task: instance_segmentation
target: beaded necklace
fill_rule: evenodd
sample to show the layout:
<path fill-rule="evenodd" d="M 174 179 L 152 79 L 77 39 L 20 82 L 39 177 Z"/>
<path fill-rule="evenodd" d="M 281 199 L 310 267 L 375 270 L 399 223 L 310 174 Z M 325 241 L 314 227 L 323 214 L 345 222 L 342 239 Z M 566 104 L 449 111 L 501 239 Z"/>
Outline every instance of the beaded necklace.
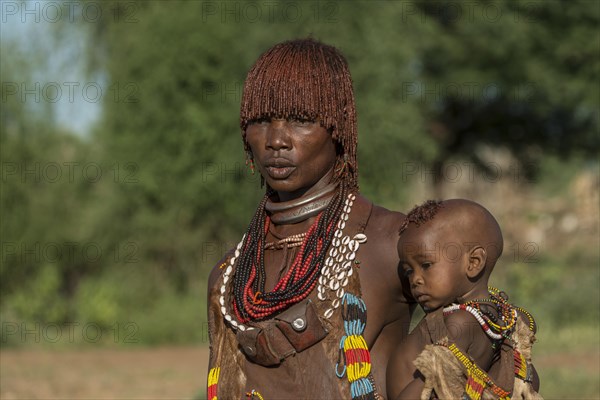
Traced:
<path fill-rule="evenodd" d="M 351 211 L 356 195 L 345 190 L 341 190 L 332 201 L 336 201 L 338 197 L 344 199 L 339 218 L 333 219 L 336 228 L 327 232 L 333 236 L 329 246 L 324 244 L 320 247 L 324 250 L 329 247 L 329 253 L 324 262 L 316 264 L 321 268 L 318 275 L 317 298 L 322 301 L 330 301 L 330 307 L 323 312 L 323 316 L 328 319 L 332 316 L 334 311 L 340 306 L 341 300 L 345 294 L 345 288 L 353 272 L 353 263 L 359 263 L 355 258 L 360 245 L 367 240 L 366 234 L 360 232 L 355 234 L 351 237 L 343 233 Z M 219 301 L 223 317 L 233 328 L 243 331 L 253 328 L 244 324 L 251 319 L 243 320 L 236 310 L 235 293 L 236 277 L 243 281 L 243 275 L 250 279 L 251 274 L 242 274 L 243 270 L 239 261 L 243 257 L 248 244 L 249 229 L 237 246 L 232 257 L 227 262 L 220 291 Z M 235 317 L 230 313 L 226 298 L 226 294 L 230 288 L 233 293 L 233 313 Z M 255 294 L 250 296 L 250 303 L 259 302 L 265 298 Z M 306 297 L 315 286 L 311 286 L 299 301 Z M 261 319 L 266 319 L 274 313 L 285 308 L 281 307 Z M 312 236 L 307 231 L 303 244 Z M 304 251 L 301 247 L 298 256 Z M 251 224 L 256 221 L 256 215 Z"/>
<path fill-rule="evenodd" d="M 336 223 L 340 221 L 343 214 L 348 218 L 344 209 L 351 211 L 343 201 L 348 195 L 346 186 L 342 186 L 332 199 L 328 206 L 318 217 L 306 233 L 299 250 L 287 273 L 279 280 L 272 291 L 264 293 L 266 275 L 264 263 L 265 238 L 271 221 L 264 210 L 268 195 L 264 197 L 246 233 L 237 247 L 225 272 L 220 301 L 224 318 L 236 328 L 244 329 L 247 322 L 263 320 L 306 298 L 315 287 L 328 249 L 334 236 Z M 226 310 L 224 297 L 226 284 L 232 278 L 233 303 L 232 307 L 235 319 Z M 236 273 L 232 275 L 234 265 L 236 265 Z"/>
<path fill-rule="evenodd" d="M 508 303 L 508 297 L 506 293 L 497 288 L 488 285 L 488 292 L 490 293 L 490 297 L 486 299 L 476 300 L 471 301 L 465 304 L 475 303 L 473 304 L 485 303 L 485 302 L 494 304 L 504 310 L 511 308 L 521 313 L 527 317 L 528 321 L 529 328 L 532 332 L 536 332 L 536 324 L 534 319 L 532 315 L 525 309 L 521 307 L 512 305 L 513 304 Z M 494 325 L 492 320 L 490 325 Z"/>
<path fill-rule="evenodd" d="M 444 308 L 443 311 L 444 316 L 448 315 L 458 310 L 462 310 L 470 313 L 477 321 L 488 336 L 493 340 L 498 341 L 509 337 L 517 321 L 517 308 L 508 303 L 506 294 L 493 287 L 488 288 L 490 298 L 472 300 L 462 304 L 453 304 Z M 496 323 L 496 316 L 492 313 L 482 310 L 481 305 L 491 305 L 495 307 L 497 315 L 500 321 Z M 530 326 L 532 319 L 530 318 Z"/>
<path fill-rule="evenodd" d="M 307 232 L 303 233 L 289 236 L 279 240 L 276 242 L 269 242 L 265 243 L 264 248 L 266 250 L 271 249 L 276 250 L 284 248 L 289 248 L 301 246 L 306 236 Z"/>
<path fill-rule="evenodd" d="M 494 347 L 506 340 L 512 349 L 512 355 L 514 364 L 513 368 L 514 376 L 526 382 L 531 382 L 532 368 L 521 352 L 517 350 L 516 343 L 511 336 L 515 330 L 519 311 L 528 318 L 530 332 L 535 332 L 535 322 L 531 314 L 522 308 L 511 305 L 508 301 L 508 296 L 502 291 L 493 287 L 488 287 L 489 298 L 472 300 L 463 304 L 453 304 L 443 309 L 443 314 L 447 315 L 460 309 L 472 314 L 489 337 L 496 341 Z M 464 353 L 454 344 L 436 343 L 448 348 L 452 353 L 465 368 L 467 377 L 463 398 L 465 399 L 478 400 L 482 398 L 483 392 L 488 387 L 500 400 L 511 399 L 512 391 L 503 389 L 494 382 L 484 370 L 480 369 L 470 357 Z M 482 310 L 481 305 L 495 306 L 497 317 L 492 313 Z"/>

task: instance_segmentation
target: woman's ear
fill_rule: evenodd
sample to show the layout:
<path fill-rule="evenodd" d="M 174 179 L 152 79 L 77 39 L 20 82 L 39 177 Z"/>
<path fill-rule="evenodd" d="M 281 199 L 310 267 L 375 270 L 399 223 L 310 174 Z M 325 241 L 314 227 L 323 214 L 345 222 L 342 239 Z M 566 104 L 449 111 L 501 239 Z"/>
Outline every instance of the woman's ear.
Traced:
<path fill-rule="evenodd" d="M 470 278 L 476 278 L 483 270 L 484 272 L 487 259 L 487 254 L 484 248 L 478 245 L 469 251 L 469 257 L 467 271 L 467 276 Z"/>

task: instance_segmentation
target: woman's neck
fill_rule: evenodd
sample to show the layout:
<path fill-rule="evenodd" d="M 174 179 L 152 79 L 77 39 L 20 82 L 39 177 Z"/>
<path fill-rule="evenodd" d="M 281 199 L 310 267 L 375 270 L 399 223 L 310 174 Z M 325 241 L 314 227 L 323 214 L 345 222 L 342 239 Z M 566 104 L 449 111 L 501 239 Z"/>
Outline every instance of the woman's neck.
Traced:
<path fill-rule="evenodd" d="M 290 201 L 282 202 L 267 201 L 265 207 L 268 215 L 273 223 L 278 225 L 283 224 L 295 224 L 304 221 L 321 213 L 328 205 L 335 194 L 337 186 L 336 184 L 331 184 L 318 191 L 309 193 L 308 192 L 303 196 Z"/>
<path fill-rule="evenodd" d="M 338 185 L 331 182 L 331 172 L 321 178 L 316 184 L 312 186 L 301 195 L 293 197 L 289 196 L 290 193 L 277 193 L 268 200 L 265 206 L 267 213 L 274 224 L 295 224 L 306 220 L 317 215 L 325 209 L 335 194 Z M 281 201 L 283 199 L 287 200 Z"/>

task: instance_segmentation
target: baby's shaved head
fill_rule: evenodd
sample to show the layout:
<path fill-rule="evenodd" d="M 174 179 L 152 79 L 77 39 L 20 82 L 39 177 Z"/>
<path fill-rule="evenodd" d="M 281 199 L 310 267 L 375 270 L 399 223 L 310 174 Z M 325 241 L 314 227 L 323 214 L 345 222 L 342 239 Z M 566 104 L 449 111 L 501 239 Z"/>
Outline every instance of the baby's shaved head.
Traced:
<path fill-rule="evenodd" d="M 472 247 L 479 246 L 483 247 L 486 251 L 487 257 L 486 269 L 491 270 L 502 253 L 503 249 L 503 239 L 500 227 L 493 215 L 485 208 L 479 204 L 472 201 L 461 199 L 451 199 L 443 202 L 436 219 L 443 219 L 453 226 L 456 231 L 461 235 L 460 239 L 466 243 L 472 243 Z"/>
<path fill-rule="evenodd" d="M 400 230 L 401 235 L 413 224 L 417 227 L 427 224 L 427 228 L 435 226 L 446 231 L 448 235 L 446 240 L 459 242 L 465 246 L 468 250 L 479 246 L 485 249 L 487 255 L 486 268 L 486 273 L 489 274 L 503 251 L 503 238 L 499 224 L 490 212 L 479 204 L 469 200 L 461 199 L 452 199 L 443 201 L 437 201 L 429 200 L 421 205 L 414 208 L 408 213 L 405 221 Z"/>

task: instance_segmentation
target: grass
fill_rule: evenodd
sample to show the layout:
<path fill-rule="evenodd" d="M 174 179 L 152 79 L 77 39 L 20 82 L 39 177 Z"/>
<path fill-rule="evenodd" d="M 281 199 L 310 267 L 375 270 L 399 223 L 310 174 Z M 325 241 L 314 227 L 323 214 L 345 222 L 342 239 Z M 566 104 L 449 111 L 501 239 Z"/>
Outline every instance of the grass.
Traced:
<path fill-rule="evenodd" d="M 538 342 L 534 347 L 533 358 L 540 377 L 541 384 L 540 393 L 546 399 L 600 399 L 600 333 L 597 326 L 581 325 L 541 331 L 538 335 Z"/>

